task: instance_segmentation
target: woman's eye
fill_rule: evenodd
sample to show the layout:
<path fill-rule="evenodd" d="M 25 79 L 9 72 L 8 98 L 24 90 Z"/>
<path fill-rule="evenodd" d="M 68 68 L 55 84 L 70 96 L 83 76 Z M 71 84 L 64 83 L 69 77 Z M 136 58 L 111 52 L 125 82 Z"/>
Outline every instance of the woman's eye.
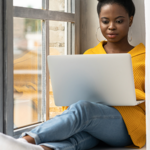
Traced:
<path fill-rule="evenodd" d="M 108 21 L 101 21 L 105 24 L 108 24 L 110 22 Z"/>
<path fill-rule="evenodd" d="M 120 20 L 116 21 L 117 23 L 121 24 L 123 21 L 124 20 Z"/>

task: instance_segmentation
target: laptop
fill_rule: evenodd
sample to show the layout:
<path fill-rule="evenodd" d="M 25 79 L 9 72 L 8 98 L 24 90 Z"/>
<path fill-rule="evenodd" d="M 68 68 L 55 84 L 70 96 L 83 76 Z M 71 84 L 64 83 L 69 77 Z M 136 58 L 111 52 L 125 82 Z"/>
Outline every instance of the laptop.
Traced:
<path fill-rule="evenodd" d="M 123 54 L 103 54 L 81 55 L 71 55 L 47 56 L 51 81 L 55 104 L 57 106 L 69 106 L 74 103 L 80 100 L 84 100 L 94 102 L 96 102 L 111 106 L 133 106 L 139 104 L 143 102 L 143 100 L 139 101 L 136 101 L 136 97 L 135 90 L 133 73 L 132 66 L 131 55 L 127 53 Z"/>

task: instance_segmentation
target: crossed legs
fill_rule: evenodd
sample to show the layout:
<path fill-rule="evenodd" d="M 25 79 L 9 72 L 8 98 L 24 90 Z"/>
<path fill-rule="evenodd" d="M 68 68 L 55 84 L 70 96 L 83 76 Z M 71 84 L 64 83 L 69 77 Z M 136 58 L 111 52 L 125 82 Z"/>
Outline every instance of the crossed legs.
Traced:
<path fill-rule="evenodd" d="M 99 140 L 101 140 L 108 144 L 112 146 L 126 146 L 132 144 L 131 138 L 128 134 L 127 130 L 121 115 L 115 108 L 100 104 L 91 102 L 84 101 L 80 101 L 70 106 L 70 107 L 65 111 L 63 113 L 35 128 L 29 132 L 23 133 L 22 136 L 24 139 L 30 143 L 38 145 L 45 150 L 50 150 L 54 149 L 65 150 L 63 149 L 74 150 L 78 149 L 80 150 L 89 149 L 95 146 L 99 143 Z M 23 148 L 18 150 L 24 150 Z"/>

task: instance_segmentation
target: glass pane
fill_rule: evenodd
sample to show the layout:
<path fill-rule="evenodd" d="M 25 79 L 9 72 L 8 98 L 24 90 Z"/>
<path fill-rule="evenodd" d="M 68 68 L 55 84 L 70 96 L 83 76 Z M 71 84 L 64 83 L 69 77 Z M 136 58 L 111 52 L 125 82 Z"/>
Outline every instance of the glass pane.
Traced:
<path fill-rule="evenodd" d="M 36 0 L 36 2 L 33 0 L 13 0 L 13 5 L 16 6 L 25 7 L 34 8 L 41 9 L 42 7 L 42 0 Z"/>
<path fill-rule="evenodd" d="M 63 55 L 67 54 L 67 50 L 66 45 L 67 45 L 65 40 L 66 38 L 66 23 L 64 22 L 50 21 L 50 47 L 49 51 L 50 55 Z M 59 107 L 55 106 L 55 104 L 53 94 L 51 82 L 50 80 L 50 90 L 49 94 L 50 100 L 49 105 L 50 103 L 50 118 L 52 118 L 56 116 L 57 115 L 61 114 L 63 110 L 62 111 L 62 107 Z"/>
<path fill-rule="evenodd" d="M 75 0 L 49 0 L 50 10 L 57 11 L 66 12 L 70 13 L 74 13 L 75 7 Z"/>
<path fill-rule="evenodd" d="M 36 123 L 41 121 L 41 89 L 41 83 L 42 73 L 41 69 L 42 61 L 42 24 L 41 20 L 26 19 L 18 18 L 14 18 L 14 72 L 14 128 L 16 128 Z"/>

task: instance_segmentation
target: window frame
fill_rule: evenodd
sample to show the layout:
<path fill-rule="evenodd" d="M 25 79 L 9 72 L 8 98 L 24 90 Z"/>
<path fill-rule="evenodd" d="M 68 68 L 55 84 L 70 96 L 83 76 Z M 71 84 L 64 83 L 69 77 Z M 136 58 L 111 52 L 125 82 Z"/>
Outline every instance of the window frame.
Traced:
<path fill-rule="evenodd" d="M 3 31 L 2 33 L 3 29 L 3 10 L 2 12 L 3 8 L 3 3 L 4 2 L 0 1 L 0 73 L 1 71 L 0 78 L 0 132 L 3 132 L 3 72 L 2 74 L 3 70 Z"/>
<path fill-rule="evenodd" d="M 13 131 L 12 131 L 14 119 L 13 121 L 13 112 L 14 108 L 13 107 L 14 103 L 13 98 L 13 12 L 12 14 L 13 10 L 12 4 L 13 5 L 12 1 L 8 0 L 2 0 L 2 7 L 3 5 L 2 12 L 3 16 L 2 19 L 3 39 L 2 37 L 3 43 L 3 51 L 2 49 L 3 55 L 2 53 L 3 61 L 3 83 L 3 105 L 3 133 L 13 136 Z"/>
<path fill-rule="evenodd" d="M 0 57 L 5 59 L 1 59 L 2 62 L 0 68 L 4 72 L 0 78 L 0 87 L 2 87 L 0 100 L 0 108 L 1 106 L 0 113 L 0 132 L 2 132 L 8 135 L 13 136 L 16 138 L 19 137 L 22 132 L 28 131 L 37 126 L 42 122 L 36 124 L 27 126 L 19 129 L 14 129 L 14 103 L 13 94 L 14 96 L 13 89 L 13 70 L 13 17 L 27 18 L 32 19 L 39 19 L 43 21 L 42 24 L 42 80 L 42 87 L 45 87 L 43 91 L 42 92 L 42 107 L 41 120 L 46 121 L 49 119 L 49 75 L 47 63 L 46 59 L 49 53 L 49 22 L 50 20 L 55 21 L 59 21 L 70 22 L 75 24 L 75 43 L 74 41 L 75 49 L 75 54 L 79 54 L 80 52 L 80 37 L 78 32 L 80 32 L 80 0 L 75 0 L 75 10 L 76 14 L 49 10 L 49 0 L 42 0 L 42 9 L 29 8 L 23 7 L 13 6 L 13 0 L 4 0 L 0 1 L 0 7 L 5 6 L 4 8 L 0 8 L 0 11 L 4 12 L 0 18 L 0 23 L 3 22 L 0 26 L 0 29 L 3 28 L 4 32 L 2 32 L 3 30 L 0 30 L 0 36 L 5 40 L 1 41 L 0 39 L 0 50 L 3 49 L 0 52 Z M 4 106 L 4 110 L 3 108 L 2 106 Z"/>

